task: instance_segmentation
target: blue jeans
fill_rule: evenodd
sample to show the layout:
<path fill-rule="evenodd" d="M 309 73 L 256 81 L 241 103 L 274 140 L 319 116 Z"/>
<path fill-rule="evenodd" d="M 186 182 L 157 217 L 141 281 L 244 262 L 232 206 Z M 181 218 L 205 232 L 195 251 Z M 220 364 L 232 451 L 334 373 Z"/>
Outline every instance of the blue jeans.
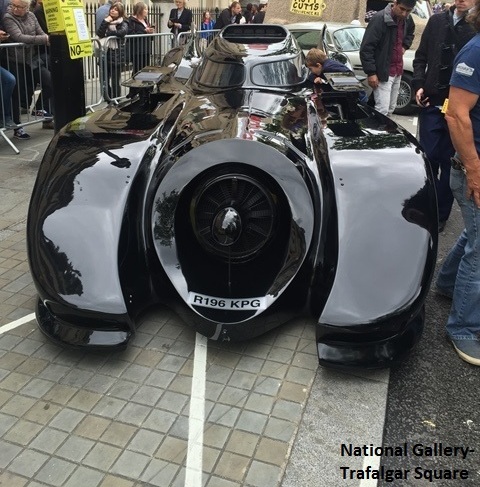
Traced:
<path fill-rule="evenodd" d="M 437 194 L 439 221 L 447 221 L 450 214 L 454 198 L 450 186 L 450 171 L 451 165 L 450 158 L 454 155 L 455 151 L 450 137 L 448 128 L 445 117 L 437 107 L 433 106 L 429 106 L 421 109 L 419 115 L 419 140 L 431 165 L 433 173 L 435 177 L 435 183 Z"/>
<path fill-rule="evenodd" d="M 11 98 L 16 84 L 16 80 L 13 74 L 12 74 L 4 68 L 0 66 L 0 78 L 1 100 L 1 107 L 3 116 L 0 121 L 1 123 L 8 122 L 12 122 L 12 102 Z"/>
<path fill-rule="evenodd" d="M 480 340 L 480 210 L 475 204 L 473 199 L 467 199 L 466 192 L 466 178 L 463 172 L 452 168 L 450 175 L 450 183 L 453 194 L 459 205 L 461 210 L 465 228 L 450 252 L 441 268 L 437 281 L 437 286 L 442 290 L 453 293 L 452 307 L 447 322 L 447 332 L 452 339 L 459 340 Z"/>

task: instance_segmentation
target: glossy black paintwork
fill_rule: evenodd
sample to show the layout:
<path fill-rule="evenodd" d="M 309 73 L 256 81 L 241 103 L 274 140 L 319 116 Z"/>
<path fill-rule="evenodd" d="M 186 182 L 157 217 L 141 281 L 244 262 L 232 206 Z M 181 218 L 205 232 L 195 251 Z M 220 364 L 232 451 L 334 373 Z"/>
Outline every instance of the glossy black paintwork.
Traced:
<path fill-rule="evenodd" d="M 418 340 L 423 324 L 423 303 L 434 268 L 437 241 L 435 196 L 430 170 L 415 140 L 396 124 L 367 107 L 359 106 L 354 97 L 328 93 L 315 97 L 307 86 L 294 83 L 290 87 L 258 86 L 249 74 L 257 64 L 292 59 L 294 81 L 300 68 L 298 47 L 288 35 L 261 48 L 257 45 L 233 43 L 220 37 L 205 56 L 242 63 L 247 73 L 242 86 L 232 89 L 211 87 L 192 70 L 193 46 L 187 46 L 184 57 L 172 56 L 183 68 L 171 72 L 149 96 L 102 110 L 72 122 L 53 139 L 41 165 L 31 201 L 28 222 L 28 253 L 32 274 L 40 299 L 37 316 L 41 330 L 54 340 L 73 346 L 124 347 L 134 332 L 140 314 L 152 305 L 169 305 L 200 332 L 213 339 L 236 340 L 254 337 L 300 314 L 316 318 L 320 362 L 327 365 L 383 365 L 403 355 Z M 204 238 L 203 215 L 198 213 L 212 196 L 215 200 L 217 232 Z M 226 226 L 225 207 L 236 218 L 235 228 L 223 242 L 217 221 Z M 254 201 L 248 191 L 257 192 L 269 224 L 257 231 L 262 213 L 254 214 Z M 225 301 L 216 308 L 205 307 L 202 296 Z M 209 194 L 217 187 L 231 195 L 224 199 Z M 247 228 L 256 236 L 251 242 L 238 237 Z"/>

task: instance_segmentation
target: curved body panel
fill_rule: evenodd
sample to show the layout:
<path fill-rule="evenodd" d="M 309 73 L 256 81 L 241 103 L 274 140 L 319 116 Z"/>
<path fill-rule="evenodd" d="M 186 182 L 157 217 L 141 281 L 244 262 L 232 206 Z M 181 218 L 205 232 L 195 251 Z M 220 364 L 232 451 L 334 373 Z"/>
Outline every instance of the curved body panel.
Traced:
<path fill-rule="evenodd" d="M 432 245 L 429 229 L 420 226 L 418 221 L 409 220 L 408 209 L 411 199 L 423 192 L 434 192 L 427 181 L 422 154 L 413 153 L 403 134 L 397 134 L 397 140 L 405 139 L 405 146 L 393 150 L 388 142 L 390 134 L 374 134 L 376 141 L 381 144 L 383 138 L 387 148 L 368 152 L 351 148 L 331 153 L 330 159 L 335 185 L 339 235 L 338 262 L 335 281 L 319 321 L 339 325 L 362 323 L 375 320 L 403 308 L 416 299 L 421 291 L 424 267 Z M 334 137 L 326 140 L 333 145 L 339 141 Z"/>
<path fill-rule="evenodd" d="M 169 68 L 158 68 L 158 78 L 134 100 L 91 114 L 68 125 L 53 139 L 40 168 L 30 206 L 28 222 L 28 252 L 32 274 L 39 293 L 37 316 L 41 330 L 54 340 L 73 346 L 124 347 L 135 330 L 139 315 L 152 305 L 168 305 L 209 339 L 236 340 L 254 337 L 298 315 L 312 316 L 317 324 L 317 339 L 320 362 L 329 365 L 383 365 L 403 355 L 418 340 L 423 324 L 423 303 L 433 271 L 437 244 L 435 195 L 429 167 L 415 140 L 395 123 L 357 102 L 356 92 L 343 89 L 314 94 L 305 81 L 301 49 L 283 27 L 251 25 L 225 28 L 200 60 L 192 61 L 196 49 L 186 45 L 182 59 L 176 50 Z M 180 76 L 173 60 L 183 69 Z"/>

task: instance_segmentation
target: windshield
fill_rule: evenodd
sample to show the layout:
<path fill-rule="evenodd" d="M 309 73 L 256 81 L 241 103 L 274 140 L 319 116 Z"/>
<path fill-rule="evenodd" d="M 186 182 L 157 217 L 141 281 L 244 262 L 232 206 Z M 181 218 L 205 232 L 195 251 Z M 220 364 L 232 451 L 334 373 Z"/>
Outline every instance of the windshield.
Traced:
<path fill-rule="evenodd" d="M 364 34 L 366 28 L 360 27 L 356 27 L 350 28 L 339 29 L 333 32 L 332 36 L 335 44 L 338 50 L 345 52 L 352 51 L 358 51 L 360 47 Z"/>
<path fill-rule="evenodd" d="M 202 65 L 196 72 L 196 79 L 199 84 L 210 87 L 228 88 L 233 87 L 239 87 L 244 83 L 245 77 L 245 66 L 241 63 L 234 61 L 228 62 L 228 60 L 221 62 L 215 61 L 211 59 L 205 59 Z"/>
<path fill-rule="evenodd" d="M 297 56 L 291 59 L 273 61 L 266 63 L 258 64 L 252 67 L 250 73 L 251 83 L 258 86 L 267 87 L 284 87 L 301 84 L 304 80 L 304 73 L 303 60 L 302 56 Z M 238 88 L 244 85 L 246 81 L 246 67 L 243 63 L 225 58 L 222 61 L 210 59 L 204 59 L 202 64 L 196 72 L 196 81 L 200 84 L 208 87 L 219 88 Z"/>
<path fill-rule="evenodd" d="M 304 81 L 303 74 L 303 65 L 301 57 L 297 56 L 296 58 L 287 60 L 265 63 L 254 66 L 251 71 L 252 84 L 269 87 L 277 87 L 297 85 Z"/>

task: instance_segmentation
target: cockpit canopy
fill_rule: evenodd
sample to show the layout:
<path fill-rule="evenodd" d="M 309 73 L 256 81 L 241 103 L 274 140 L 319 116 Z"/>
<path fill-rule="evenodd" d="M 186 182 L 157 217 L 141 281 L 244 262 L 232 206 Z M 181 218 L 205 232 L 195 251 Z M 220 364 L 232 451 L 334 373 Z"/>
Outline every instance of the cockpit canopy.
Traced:
<path fill-rule="evenodd" d="M 194 74 L 192 82 L 198 89 L 213 89 L 217 90 L 245 88 L 257 89 L 286 90 L 300 86 L 305 81 L 306 70 L 302 51 L 294 37 L 282 25 L 250 24 L 226 26 L 221 32 L 210 44 L 206 50 Z"/>

